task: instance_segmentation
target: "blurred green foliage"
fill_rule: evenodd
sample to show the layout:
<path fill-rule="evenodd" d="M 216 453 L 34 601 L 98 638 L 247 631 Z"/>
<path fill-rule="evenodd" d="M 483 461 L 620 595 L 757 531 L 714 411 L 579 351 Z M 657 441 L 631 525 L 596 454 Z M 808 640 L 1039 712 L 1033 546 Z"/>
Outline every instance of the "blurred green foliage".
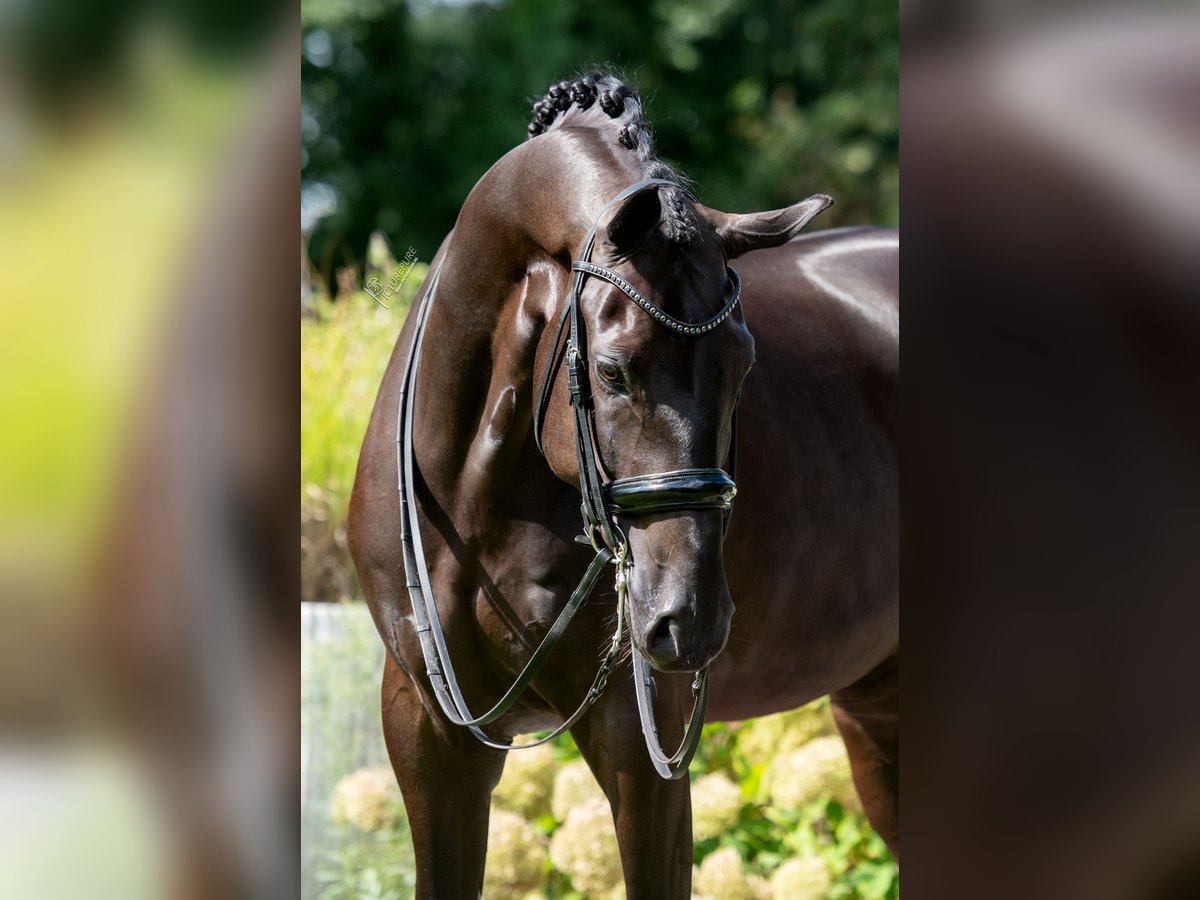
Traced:
<path fill-rule="evenodd" d="M 705 726 L 698 753 L 689 770 L 693 781 L 706 774 L 721 773 L 739 785 L 746 800 L 734 821 L 718 836 L 696 841 L 692 854 L 697 864 L 724 847 L 735 850 L 747 875 L 769 876 L 790 859 L 818 858 L 824 862 L 831 882 L 819 894 L 826 900 L 896 900 L 899 895 L 899 870 L 882 839 L 874 832 L 855 798 L 838 798 L 824 788 L 798 808 L 773 805 L 771 793 L 762 789 L 763 777 L 772 763 L 821 736 L 835 734 L 828 696 L 800 709 L 743 723 L 715 723 Z"/>
<path fill-rule="evenodd" d="M 376 395 L 411 301 L 428 268 L 423 264 L 414 268 L 413 274 L 385 308 L 365 293 L 356 293 L 335 303 L 326 298 L 318 299 L 314 317 L 301 319 L 301 600 L 343 600 L 358 597 L 357 579 L 347 546 L 346 519 L 360 448 Z"/>
<path fill-rule="evenodd" d="M 370 231 L 380 229 L 396 247 L 414 246 L 423 260 L 431 258 L 473 184 L 500 156 L 525 139 L 531 104 L 554 82 L 608 64 L 631 81 L 645 99 L 659 156 L 693 178 L 704 203 L 733 212 L 785 206 L 817 191 L 832 194 L 838 202 L 821 224 L 898 224 L 898 11 L 894 0 L 608 0 L 511 0 L 441 3 L 416 0 L 308 0 L 303 4 L 302 184 L 328 184 L 337 194 L 337 209 L 316 227 L 309 250 L 317 269 L 330 285 L 334 268 L 361 263 Z"/>

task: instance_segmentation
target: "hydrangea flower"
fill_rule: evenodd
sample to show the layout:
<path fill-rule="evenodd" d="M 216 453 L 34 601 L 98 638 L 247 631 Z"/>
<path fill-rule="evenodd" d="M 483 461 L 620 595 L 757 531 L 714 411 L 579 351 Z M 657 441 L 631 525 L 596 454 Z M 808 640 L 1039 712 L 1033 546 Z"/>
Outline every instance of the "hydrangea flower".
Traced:
<path fill-rule="evenodd" d="M 860 808 L 853 784 L 846 751 L 840 737 L 829 736 L 814 739 L 798 749 L 776 757 L 769 765 L 763 776 L 762 789 L 772 805 L 785 808 L 798 808 L 816 799 L 833 798 L 850 810 Z"/>
<path fill-rule="evenodd" d="M 733 847 L 726 847 L 715 851 L 704 858 L 698 869 L 694 871 L 693 900 L 756 900 L 755 886 L 750 881 L 743 869 L 740 857 Z"/>
<path fill-rule="evenodd" d="M 515 812 L 528 819 L 535 819 L 548 812 L 555 779 L 554 751 L 548 744 L 526 750 L 519 750 L 508 754 L 502 776 L 492 795 L 492 807 Z"/>
<path fill-rule="evenodd" d="M 334 823 L 340 825 L 351 824 L 364 831 L 379 831 L 394 825 L 399 814 L 401 795 L 392 771 L 384 767 L 360 769 L 342 778 L 334 788 L 331 806 L 331 817 Z"/>
<path fill-rule="evenodd" d="M 837 734 L 836 727 L 828 701 L 822 699 L 795 710 L 755 719 L 742 726 L 737 737 L 737 749 L 752 762 L 766 762 L 775 756 L 792 751 L 815 738 Z"/>
<path fill-rule="evenodd" d="M 545 838 L 539 833 L 519 814 L 505 810 L 492 810 L 490 816 L 483 893 L 484 900 L 508 900 L 513 897 L 519 897 L 541 886 L 545 879 L 547 851 Z"/>
<path fill-rule="evenodd" d="M 736 825 L 743 800 L 739 787 L 722 773 L 712 773 L 698 778 L 691 786 L 693 825 L 693 840 L 700 841 L 721 835 Z"/>
<path fill-rule="evenodd" d="M 831 884 L 831 877 L 824 861 L 819 856 L 808 856 L 788 859 L 772 875 L 770 881 L 771 891 L 776 900 L 826 900 Z"/>
<path fill-rule="evenodd" d="M 569 876 L 575 889 L 591 896 L 610 895 L 624 883 L 615 832 L 607 800 L 593 798 L 571 809 L 562 825 L 554 832 L 550 846 L 550 856 L 554 865 Z"/>
<path fill-rule="evenodd" d="M 561 767 L 555 776 L 551 804 L 552 813 L 559 822 L 565 821 L 572 810 L 576 807 L 597 799 L 604 800 L 605 796 L 584 760 L 575 760 Z"/>

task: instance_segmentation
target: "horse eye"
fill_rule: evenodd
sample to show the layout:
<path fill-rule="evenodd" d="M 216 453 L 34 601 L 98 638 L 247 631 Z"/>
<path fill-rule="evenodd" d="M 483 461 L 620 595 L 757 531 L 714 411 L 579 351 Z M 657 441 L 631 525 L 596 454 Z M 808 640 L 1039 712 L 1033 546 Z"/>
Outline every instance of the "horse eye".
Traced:
<path fill-rule="evenodd" d="M 623 382 L 623 378 L 621 368 L 613 364 L 604 362 L 597 362 L 596 367 L 598 374 L 603 381 L 613 386 L 622 386 Z"/>

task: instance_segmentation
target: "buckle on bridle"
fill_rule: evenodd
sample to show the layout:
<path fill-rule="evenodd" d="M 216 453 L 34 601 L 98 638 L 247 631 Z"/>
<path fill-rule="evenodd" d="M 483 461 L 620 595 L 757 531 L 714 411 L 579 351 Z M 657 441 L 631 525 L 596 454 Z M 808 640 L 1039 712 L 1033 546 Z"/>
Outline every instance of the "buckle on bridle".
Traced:
<path fill-rule="evenodd" d="M 568 385 L 572 405 L 580 405 L 583 401 L 584 364 L 578 349 L 574 344 L 569 343 L 567 350 Z"/>
<path fill-rule="evenodd" d="M 602 548 L 601 544 L 598 540 L 597 535 L 598 530 L 596 526 L 589 524 L 586 528 L 586 536 L 592 547 L 597 553 L 601 552 Z"/>
<path fill-rule="evenodd" d="M 616 546 L 606 547 L 613 554 L 613 561 L 619 568 L 624 566 L 627 560 L 628 550 L 628 544 L 624 534 L 616 524 L 612 522 L 611 529 L 616 539 Z M 603 533 L 597 524 L 587 522 L 584 534 L 576 538 L 577 542 L 589 544 L 595 552 L 600 553 L 605 549 L 606 545 L 603 537 Z"/>

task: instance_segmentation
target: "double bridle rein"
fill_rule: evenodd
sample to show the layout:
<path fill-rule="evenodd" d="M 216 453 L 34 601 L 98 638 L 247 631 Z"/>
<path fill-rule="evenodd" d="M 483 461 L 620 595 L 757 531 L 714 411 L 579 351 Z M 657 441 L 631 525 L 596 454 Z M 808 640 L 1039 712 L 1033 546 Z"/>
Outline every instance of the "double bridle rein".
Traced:
<path fill-rule="evenodd" d="M 590 262 L 600 218 L 613 206 L 656 184 L 681 190 L 675 182 L 654 178 L 636 182 L 607 203 L 588 233 L 578 258 L 572 263 L 573 283 L 559 316 L 549 358 L 534 401 L 534 437 L 542 454 L 541 432 L 551 386 L 562 359 L 566 361 L 582 504 L 584 534 L 575 539 L 594 548 L 596 555 L 565 606 L 512 685 L 491 709 L 479 716 L 472 715 L 462 695 L 451 663 L 433 595 L 419 528 L 415 527 L 413 420 L 415 385 L 427 319 L 446 255 L 436 269 L 420 306 L 399 400 L 397 432 L 397 460 L 402 539 L 406 580 L 428 677 L 439 705 L 451 723 L 468 728 L 483 744 L 501 751 L 541 745 L 567 731 L 598 700 L 618 659 L 626 612 L 628 543 L 616 520 L 696 509 L 722 509 L 726 530 L 737 490 L 732 476 L 720 468 L 693 468 L 619 479 L 608 479 L 597 449 L 593 406 L 589 385 L 581 295 L 587 277 L 598 277 L 616 286 L 659 323 L 682 336 L 700 336 L 716 328 L 730 315 L 740 299 L 740 279 L 733 269 L 726 267 L 731 290 L 722 310 L 702 323 L 688 323 L 673 318 L 642 295 L 618 273 Z M 574 712 L 553 732 L 534 743 L 517 746 L 491 740 L 480 728 L 498 719 L 513 706 L 549 656 L 610 562 L 616 567 L 617 622 L 614 634 L 589 691 Z M 632 656 L 641 727 L 653 765 L 662 778 L 682 778 L 697 747 L 706 712 L 709 688 L 708 667 L 695 674 L 693 710 L 679 750 L 668 756 L 660 746 L 652 705 L 653 682 L 648 664 L 634 646 Z M 736 405 L 728 465 L 736 473 Z M 563 334 L 567 334 L 564 358 Z"/>

